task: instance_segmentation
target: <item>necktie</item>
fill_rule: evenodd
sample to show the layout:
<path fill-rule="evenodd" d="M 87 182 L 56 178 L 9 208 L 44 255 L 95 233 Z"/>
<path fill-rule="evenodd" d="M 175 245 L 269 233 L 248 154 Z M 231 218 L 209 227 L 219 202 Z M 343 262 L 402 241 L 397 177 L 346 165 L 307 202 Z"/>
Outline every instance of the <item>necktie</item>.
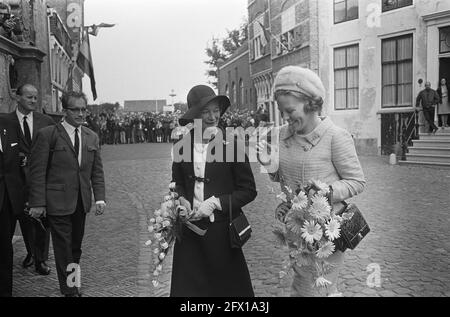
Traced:
<path fill-rule="evenodd" d="M 24 116 L 23 121 L 24 134 L 27 142 L 30 145 L 32 140 L 29 126 L 27 122 L 27 116 Z"/>
<path fill-rule="evenodd" d="M 75 142 L 74 147 L 77 157 L 78 160 L 79 154 L 80 141 L 79 139 L 78 132 L 78 128 L 76 128 L 75 131 Z"/>

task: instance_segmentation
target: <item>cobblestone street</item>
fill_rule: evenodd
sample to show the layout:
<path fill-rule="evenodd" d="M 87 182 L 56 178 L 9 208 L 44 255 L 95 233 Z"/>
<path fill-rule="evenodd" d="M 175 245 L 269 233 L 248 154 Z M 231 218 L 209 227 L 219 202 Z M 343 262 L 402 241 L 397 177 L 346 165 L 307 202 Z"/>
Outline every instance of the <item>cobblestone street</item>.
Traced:
<path fill-rule="evenodd" d="M 450 170 L 389 165 L 384 157 L 360 157 L 367 180 L 367 190 L 354 200 L 367 219 L 372 231 L 355 251 L 347 252 L 345 264 L 341 273 L 340 290 L 347 296 L 450 296 L 450 200 L 449 196 L 450 180 Z M 147 231 L 147 214 L 158 207 L 170 181 L 170 146 L 163 144 L 143 144 L 139 145 L 105 146 L 102 151 L 106 176 L 108 208 L 104 216 L 98 217 L 93 214 L 88 216 L 82 256 L 82 291 L 84 296 L 168 296 L 170 266 L 166 267 L 162 286 L 154 291 L 151 281 L 152 248 L 144 245 L 151 235 Z M 267 175 L 260 174 L 256 164 L 254 168 L 258 192 L 258 198 L 245 208 L 253 229 L 253 236 L 244 250 L 257 296 L 288 296 L 288 289 L 279 286 L 279 274 L 285 254 L 275 243 L 272 231 L 273 211 L 278 203 L 270 189 L 279 190 L 278 185 L 269 181 Z M 49 263 L 53 273 L 48 277 L 37 276 L 32 269 L 22 269 L 21 265 L 25 252 L 23 241 L 16 238 L 14 245 L 14 296 L 59 296 L 52 248 Z M 370 288 L 366 282 L 371 271 L 367 269 L 370 264 L 379 265 L 381 275 L 380 287 Z"/>

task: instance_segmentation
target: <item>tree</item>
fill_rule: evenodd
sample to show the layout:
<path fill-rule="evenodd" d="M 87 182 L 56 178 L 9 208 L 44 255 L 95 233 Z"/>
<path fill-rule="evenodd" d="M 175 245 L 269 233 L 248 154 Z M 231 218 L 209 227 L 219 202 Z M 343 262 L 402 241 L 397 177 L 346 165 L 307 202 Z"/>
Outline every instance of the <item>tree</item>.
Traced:
<path fill-rule="evenodd" d="M 217 88 L 218 84 L 218 69 L 219 65 L 237 51 L 237 49 L 247 42 L 248 36 L 248 23 L 244 22 L 238 29 L 232 30 L 227 30 L 227 36 L 223 39 L 213 38 L 210 46 L 206 48 L 206 54 L 210 59 L 204 62 L 209 65 L 209 69 L 207 70 L 206 74 L 209 78 L 213 78 L 208 82 Z"/>
<path fill-rule="evenodd" d="M 219 65 L 222 61 L 226 59 L 226 55 L 222 50 L 218 43 L 219 41 L 218 39 L 214 38 L 213 37 L 211 46 L 206 48 L 206 54 L 209 58 L 210 59 L 204 62 L 208 65 L 209 65 L 209 68 L 206 73 L 208 77 L 213 78 L 213 80 L 209 83 L 213 85 L 213 86 L 217 88 L 218 82 L 218 69 Z"/>

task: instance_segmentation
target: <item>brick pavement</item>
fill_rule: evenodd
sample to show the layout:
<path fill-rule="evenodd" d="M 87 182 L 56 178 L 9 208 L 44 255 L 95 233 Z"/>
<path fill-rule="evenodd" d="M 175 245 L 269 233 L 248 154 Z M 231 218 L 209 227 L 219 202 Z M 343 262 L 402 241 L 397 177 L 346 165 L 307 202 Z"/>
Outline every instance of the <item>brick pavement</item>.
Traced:
<path fill-rule="evenodd" d="M 347 252 L 345 265 L 341 273 L 340 289 L 347 296 L 450 296 L 450 234 L 448 230 L 450 219 L 450 202 L 448 191 L 450 184 L 450 170 L 401 166 L 390 167 L 385 158 L 362 156 L 361 160 L 368 182 L 367 190 L 354 200 L 366 216 L 372 231 L 356 250 Z M 105 146 L 103 153 L 107 178 L 109 212 L 102 217 L 89 216 L 82 260 L 83 293 L 88 296 L 168 296 L 170 280 L 170 256 L 164 270 L 162 287 L 155 289 L 151 286 L 152 249 L 143 245 L 149 238 L 146 221 L 149 213 L 157 208 L 170 180 L 170 158 L 168 145 L 143 145 Z M 288 287 L 281 287 L 278 275 L 286 253 L 275 245 L 271 229 L 274 208 L 278 204 L 269 188 L 277 189 L 277 184 L 270 183 L 266 175 L 261 175 L 255 167 L 258 195 L 257 199 L 245 208 L 255 233 L 244 250 L 257 296 L 288 296 Z M 23 242 L 15 242 L 14 296 L 58 296 L 56 277 L 54 271 L 50 277 L 38 277 L 30 270 L 26 271 L 19 267 L 24 254 Z M 366 283 L 369 273 L 366 267 L 374 262 L 381 268 L 381 287 L 369 288 Z"/>

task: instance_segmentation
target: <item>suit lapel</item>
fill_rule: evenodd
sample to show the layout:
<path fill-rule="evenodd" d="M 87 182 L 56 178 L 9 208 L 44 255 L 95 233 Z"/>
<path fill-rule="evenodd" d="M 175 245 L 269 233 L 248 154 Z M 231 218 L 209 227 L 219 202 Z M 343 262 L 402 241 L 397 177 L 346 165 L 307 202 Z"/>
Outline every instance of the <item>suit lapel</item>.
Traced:
<path fill-rule="evenodd" d="M 23 132 L 20 124 L 19 119 L 16 112 L 15 111 L 9 114 L 11 118 L 14 122 L 17 127 L 19 135 L 21 140 L 25 145 L 29 150 L 31 148 L 31 144 L 28 143 L 25 136 Z"/>
<path fill-rule="evenodd" d="M 34 142 L 37 132 L 44 126 L 41 126 L 41 118 L 38 114 L 37 112 L 33 112 L 33 126 L 32 139 Z"/>
<path fill-rule="evenodd" d="M 74 154 L 76 154 L 75 151 L 74 147 L 70 138 L 66 130 L 62 124 L 59 124 L 57 125 L 60 132 L 60 134 L 63 139 L 67 144 L 73 153 Z M 76 156 L 77 158 L 77 155 Z"/>
<path fill-rule="evenodd" d="M 80 167 L 86 164 L 88 144 L 88 138 L 89 136 L 83 126 L 81 126 L 81 144 L 82 148 L 81 152 L 81 162 Z"/>
<path fill-rule="evenodd" d="M 0 138 L 1 136 L 2 150 L 3 154 L 6 155 L 8 146 L 7 133 L 7 132 L 6 128 L 1 131 L 0 131 L 1 133 Z"/>

